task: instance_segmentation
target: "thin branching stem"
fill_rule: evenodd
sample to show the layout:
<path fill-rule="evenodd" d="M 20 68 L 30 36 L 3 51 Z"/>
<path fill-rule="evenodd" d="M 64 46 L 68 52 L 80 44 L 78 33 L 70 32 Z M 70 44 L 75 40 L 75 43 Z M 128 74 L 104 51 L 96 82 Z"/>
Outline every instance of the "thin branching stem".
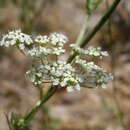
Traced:
<path fill-rule="evenodd" d="M 27 115 L 25 115 L 24 119 L 25 123 L 27 123 L 28 125 L 29 121 L 31 121 L 32 118 L 33 120 L 34 115 L 38 112 L 40 108 L 47 100 L 51 98 L 51 97 L 56 91 L 58 87 L 56 86 L 52 87 L 54 86 L 50 87 L 47 93 L 43 96 L 41 98 L 32 109 Z"/>
<path fill-rule="evenodd" d="M 90 15 L 87 15 L 85 18 L 84 22 L 78 37 L 76 41 L 76 44 L 79 45 L 82 41 L 86 32 L 87 32 L 88 26 L 88 24 L 87 24 L 90 17 Z"/>
<path fill-rule="evenodd" d="M 101 19 L 94 28 L 84 39 L 79 45 L 79 46 L 83 48 L 84 46 L 85 48 L 85 44 L 86 46 L 89 42 L 95 35 L 106 22 L 113 13 L 120 2 L 122 0 L 114 0 L 114 1 L 111 6 L 108 10 L 103 16 Z M 76 57 L 77 53 L 75 53 L 69 57 L 68 62 L 70 62 Z"/>

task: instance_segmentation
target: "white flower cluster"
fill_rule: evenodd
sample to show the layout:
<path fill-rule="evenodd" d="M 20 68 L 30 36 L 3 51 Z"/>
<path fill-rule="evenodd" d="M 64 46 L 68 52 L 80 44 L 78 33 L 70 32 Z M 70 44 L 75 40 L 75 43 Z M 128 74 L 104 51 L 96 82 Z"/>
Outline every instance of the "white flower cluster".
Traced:
<path fill-rule="evenodd" d="M 95 64 L 93 63 L 95 62 L 87 62 L 87 61 L 82 59 L 77 56 L 75 60 L 75 63 L 80 65 L 83 69 L 85 73 L 84 74 L 86 81 L 91 82 L 96 83 L 96 85 L 104 86 L 106 84 L 113 79 L 113 77 L 111 73 L 109 73 L 101 67 Z"/>
<path fill-rule="evenodd" d="M 27 71 L 26 74 L 29 79 L 30 80 L 35 84 L 33 85 L 38 85 L 42 83 L 43 83 L 43 76 L 42 69 L 39 67 L 38 69 L 34 68 L 32 68 L 32 70 Z"/>
<path fill-rule="evenodd" d="M 42 58 L 50 54 L 51 54 L 52 50 L 48 48 L 40 46 L 36 46 L 38 47 L 34 47 L 27 51 L 26 53 L 32 57 L 35 58 Z"/>
<path fill-rule="evenodd" d="M 73 50 L 74 51 L 78 53 L 82 53 L 82 50 L 78 45 L 74 44 L 70 44 L 70 46 Z"/>
<path fill-rule="evenodd" d="M 95 47 L 88 47 L 87 49 L 83 51 L 83 53 L 90 56 L 97 57 L 101 58 L 105 56 L 108 56 L 108 53 L 105 51 L 101 51 L 101 47 L 93 48 Z"/>
<path fill-rule="evenodd" d="M 93 61 L 90 61 L 90 59 L 91 58 L 101 58 L 108 55 L 106 51 L 101 51 L 101 48 L 88 47 L 87 49 L 83 49 L 73 44 L 71 44 L 72 49 L 77 52 L 78 55 L 75 58 L 72 63 L 68 63 L 65 61 L 60 61 L 58 57 L 62 54 L 66 53 L 65 52 L 64 46 L 67 41 L 68 41 L 67 37 L 60 33 L 53 33 L 48 36 L 46 35 L 39 35 L 37 36 L 33 39 L 28 35 L 21 32 L 21 30 L 15 30 L 17 31 L 12 31 L 7 34 L 7 35 L 3 36 L 2 40 L 0 43 L 1 46 L 6 46 L 4 47 L 12 46 L 16 46 L 21 50 L 27 55 L 31 56 L 33 58 L 33 62 L 32 69 L 30 70 L 26 73 L 28 78 L 32 81 L 35 86 L 40 85 L 44 83 L 50 83 L 54 86 L 58 86 L 67 88 L 67 91 L 70 92 L 74 90 L 80 90 L 80 87 L 90 84 L 95 85 L 95 87 L 99 86 L 104 87 L 104 85 L 108 83 L 112 79 L 112 75 L 102 68 L 94 63 Z M 87 60 L 88 56 L 90 57 L 89 60 Z"/>
<path fill-rule="evenodd" d="M 36 44 L 30 49 L 26 52 L 28 54 L 34 58 L 38 58 L 39 56 L 39 58 L 50 55 L 56 55 L 58 56 L 64 53 L 65 53 L 65 49 L 63 48 L 64 44 L 68 41 L 67 37 L 60 33 L 53 33 L 49 36 L 45 35 L 42 36 L 42 35 L 37 36 L 34 40 L 35 43 L 36 41 Z"/>
<path fill-rule="evenodd" d="M 21 30 L 14 30 L 16 31 L 12 31 L 5 35 L 3 37 L 0 43 L 0 46 L 4 46 L 7 47 L 16 45 L 17 46 L 22 50 L 26 48 L 25 47 L 32 44 L 33 42 L 30 36 L 26 34 L 21 32 Z"/>
<path fill-rule="evenodd" d="M 47 35 L 41 36 L 43 35 L 38 35 L 35 39 L 34 41 L 37 43 L 45 45 L 43 44 L 45 44 L 49 43 L 49 39 Z"/>
<path fill-rule="evenodd" d="M 75 72 L 75 70 L 71 65 L 71 64 L 61 61 L 56 62 L 58 63 L 53 63 L 53 65 L 48 69 L 50 69 L 51 79 L 53 85 L 60 85 L 62 87 L 67 87 L 67 89 L 69 92 L 75 90 L 73 89 L 80 90 L 80 82 L 82 81 Z"/>
<path fill-rule="evenodd" d="M 60 33 L 52 33 L 49 38 L 52 45 L 57 46 L 63 47 L 64 45 L 68 40 L 68 38 L 64 35 Z"/>
<path fill-rule="evenodd" d="M 50 72 L 48 67 L 49 67 L 47 64 L 45 65 L 37 63 L 33 65 L 32 69 L 26 72 L 27 78 L 29 78 L 30 81 L 31 79 L 31 83 L 32 81 L 34 85 L 39 85 L 43 83 L 51 83 L 50 76 Z"/>
<path fill-rule="evenodd" d="M 66 87 L 68 92 L 75 90 L 73 89 L 78 90 L 80 90 L 80 83 L 84 81 L 75 73 L 75 69 L 71 66 L 72 65 L 63 61 L 58 61 L 56 62 L 51 63 L 53 64 L 40 65 L 39 67 L 35 68 L 34 68 L 30 71 L 29 71 L 26 73 L 31 81 L 36 85 L 38 85 L 42 83 L 46 83 L 47 81 L 51 83 L 52 83 L 53 86 L 57 86 L 58 85 L 62 87 Z"/>
<path fill-rule="evenodd" d="M 91 56 L 93 58 L 98 58 L 102 59 L 104 56 L 108 56 L 108 53 L 106 51 L 102 51 L 101 48 L 102 47 L 91 47 L 91 46 L 86 49 L 83 49 L 78 46 L 74 44 L 69 45 L 73 48 L 73 50 L 77 52 L 78 53 L 85 55 Z"/>

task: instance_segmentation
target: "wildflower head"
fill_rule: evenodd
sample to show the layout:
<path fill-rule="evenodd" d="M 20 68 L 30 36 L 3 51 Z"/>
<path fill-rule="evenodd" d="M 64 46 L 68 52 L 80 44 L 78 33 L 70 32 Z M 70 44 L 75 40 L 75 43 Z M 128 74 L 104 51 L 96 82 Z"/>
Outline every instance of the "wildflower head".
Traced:
<path fill-rule="evenodd" d="M 62 46 L 60 47 L 64 46 L 64 45 L 68 40 L 68 38 L 64 35 L 60 33 L 54 33 L 50 34 L 49 40 L 50 38 L 50 43 L 55 46 Z"/>
<path fill-rule="evenodd" d="M 29 56 L 33 59 L 32 62 L 33 64 L 31 70 L 29 70 L 26 74 L 27 76 L 32 82 L 35 86 L 43 84 L 47 82 L 48 82 L 54 86 L 65 87 L 69 93 L 75 90 L 80 90 L 82 86 L 86 86 L 87 87 L 91 85 L 91 86 L 96 87 L 103 87 L 104 89 L 104 85 L 108 83 L 112 79 L 112 75 L 106 71 L 106 70 L 99 66 L 94 63 L 93 59 L 97 58 L 101 59 L 109 54 L 105 51 L 102 51 L 100 47 L 89 47 L 86 49 L 81 48 L 75 44 L 71 45 L 70 45 L 73 51 L 76 51 L 78 55 L 76 57 L 71 63 L 67 63 L 67 61 L 61 60 L 59 60 L 59 57 L 67 51 L 64 48 L 65 43 L 68 41 L 67 37 L 60 33 L 53 33 L 48 36 L 46 35 L 39 35 L 37 36 L 33 39 L 28 35 L 21 32 L 21 30 L 15 30 L 17 31 L 12 31 L 3 37 L 0 43 L 1 46 L 5 46 L 6 47 L 11 46 L 15 46 L 19 48 L 21 50 L 28 56 Z"/>
<path fill-rule="evenodd" d="M 30 36 L 26 34 L 21 32 L 21 30 L 14 30 L 16 31 L 12 31 L 5 35 L 3 37 L 1 41 L 0 46 L 6 46 L 4 47 L 14 46 L 14 45 L 18 47 L 22 50 L 25 49 L 25 48 L 33 43 L 33 41 Z"/>

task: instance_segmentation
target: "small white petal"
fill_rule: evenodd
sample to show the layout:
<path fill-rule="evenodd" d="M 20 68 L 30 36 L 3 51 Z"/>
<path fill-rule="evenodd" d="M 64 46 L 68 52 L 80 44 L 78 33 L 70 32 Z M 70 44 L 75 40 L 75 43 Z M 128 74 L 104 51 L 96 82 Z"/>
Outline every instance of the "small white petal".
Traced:
<path fill-rule="evenodd" d="M 67 92 L 73 92 L 74 91 L 73 87 L 67 87 L 66 90 L 67 88 Z"/>

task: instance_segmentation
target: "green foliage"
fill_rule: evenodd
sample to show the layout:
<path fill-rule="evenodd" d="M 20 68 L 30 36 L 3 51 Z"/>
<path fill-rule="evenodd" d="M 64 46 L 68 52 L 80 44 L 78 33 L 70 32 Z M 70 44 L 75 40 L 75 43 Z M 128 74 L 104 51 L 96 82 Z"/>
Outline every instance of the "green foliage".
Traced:
<path fill-rule="evenodd" d="M 27 126 L 24 120 L 25 119 L 20 117 L 22 116 L 14 115 L 16 114 L 12 113 L 10 119 L 6 114 L 6 117 L 8 124 L 10 130 L 27 130 Z"/>
<path fill-rule="evenodd" d="M 86 0 L 86 6 L 88 15 L 91 15 L 99 5 L 103 0 Z"/>

